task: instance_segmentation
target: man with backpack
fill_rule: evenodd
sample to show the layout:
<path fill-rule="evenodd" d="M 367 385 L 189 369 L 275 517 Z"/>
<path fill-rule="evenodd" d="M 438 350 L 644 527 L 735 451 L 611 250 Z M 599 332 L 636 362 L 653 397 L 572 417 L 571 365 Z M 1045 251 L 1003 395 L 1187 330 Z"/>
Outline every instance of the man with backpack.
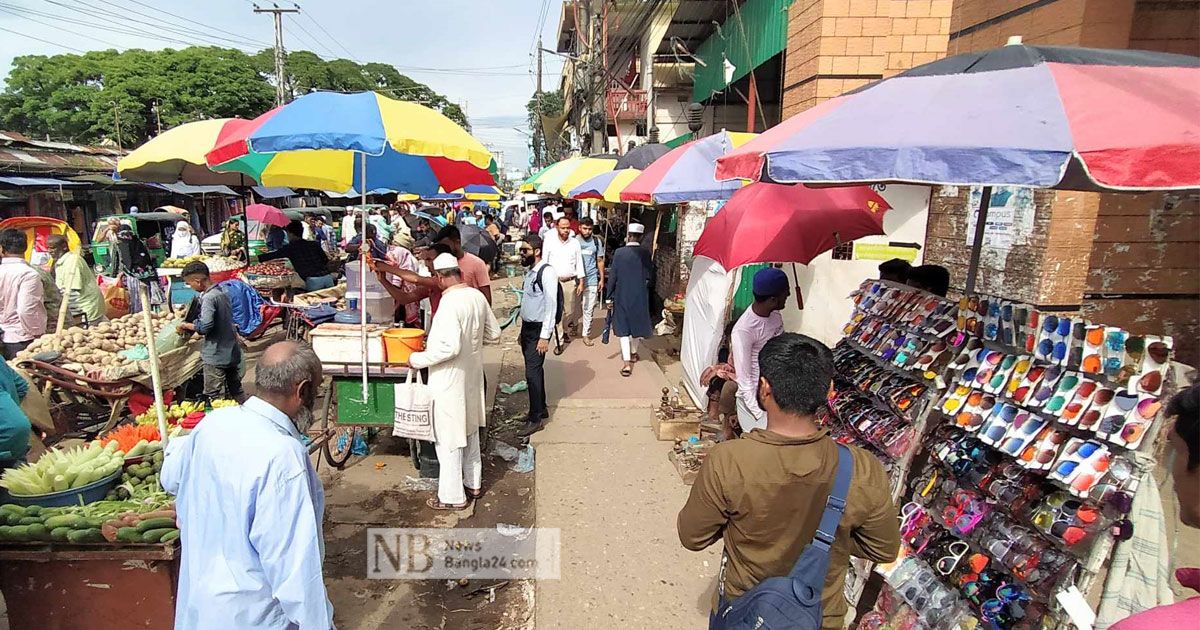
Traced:
<path fill-rule="evenodd" d="M 899 548 L 898 516 L 889 492 L 889 479 L 877 457 L 859 448 L 839 446 L 817 422 L 816 413 L 826 402 L 834 372 L 832 352 L 819 341 L 794 333 L 785 333 L 766 342 L 759 355 L 760 378 L 756 395 L 767 414 L 766 429 L 754 428 L 739 438 L 711 447 L 677 522 L 680 539 L 685 548 L 699 551 L 721 540 L 725 547 L 710 628 L 786 627 L 807 630 L 842 628 L 847 606 L 842 590 L 850 555 L 881 563 L 894 560 Z M 804 602 L 795 594 L 807 592 L 804 584 L 821 593 L 820 601 Z"/>
<path fill-rule="evenodd" d="M 530 269 L 524 277 L 522 301 L 520 315 L 522 322 L 519 339 L 525 363 L 525 374 L 530 404 L 529 413 L 519 435 L 525 437 L 543 429 L 549 414 L 546 399 L 544 364 L 545 358 L 555 326 L 562 317 L 563 295 L 557 272 L 546 262 L 542 260 L 542 239 L 530 233 L 525 239 L 519 250 L 523 265 Z"/>

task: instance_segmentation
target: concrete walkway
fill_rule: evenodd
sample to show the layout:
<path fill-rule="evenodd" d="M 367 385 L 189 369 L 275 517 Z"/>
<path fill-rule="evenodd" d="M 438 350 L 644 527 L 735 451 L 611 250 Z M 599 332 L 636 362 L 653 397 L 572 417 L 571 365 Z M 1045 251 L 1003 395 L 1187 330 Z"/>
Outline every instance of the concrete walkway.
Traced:
<path fill-rule="evenodd" d="M 716 547 L 701 553 L 688 552 L 679 544 L 674 521 L 689 492 L 666 457 L 672 443 L 657 441 L 650 425 L 667 379 L 645 351 L 631 378 L 620 377 L 619 349 L 615 341 L 588 348 L 576 339 L 562 356 L 547 358 L 547 385 L 552 414 L 549 426 L 531 439 L 536 449 L 536 520 L 538 527 L 561 528 L 561 580 L 537 582 L 534 614 L 537 628 L 638 627 L 706 628 L 708 606 L 720 557 Z"/>

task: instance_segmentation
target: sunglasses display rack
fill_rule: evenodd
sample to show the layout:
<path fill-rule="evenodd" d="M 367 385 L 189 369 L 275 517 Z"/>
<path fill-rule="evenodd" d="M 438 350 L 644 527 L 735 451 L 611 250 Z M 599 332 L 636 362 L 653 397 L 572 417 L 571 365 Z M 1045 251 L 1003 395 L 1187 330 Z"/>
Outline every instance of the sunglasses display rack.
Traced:
<path fill-rule="evenodd" d="M 1040 311 L 1026 305 L 984 295 L 967 296 L 951 309 L 912 297 L 911 288 L 870 280 L 858 291 L 856 313 L 846 328 L 848 345 L 865 348 L 882 360 L 886 349 L 895 365 L 914 370 L 942 396 L 930 409 L 928 435 L 912 462 L 917 463 L 901 513 L 903 560 L 878 569 L 887 579 L 875 608 L 859 625 L 870 630 L 902 627 L 1036 629 L 1067 626 L 1054 595 L 1071 585 L 1086 593 L 1116 541 L 1132 537 L 1132 525 L 1127 516 L 1157 433 L 1172 345 L 1171 337 L 1133 336 L 1122 329 Z"/>
<path fill-rule="evenodd" d="M 836 440 L 860 446 L 877 455 L 889 473 L 893 498 L 898 500 L 904 491 L 904 482 L 930 413 L 945 388 L 941 373 L 952 357 L 947 339 L 955 330 L 956 303 L 909 286 L 882 281 L 869 281 L 851 296 L 855 304 L 855 311 L 843 331 L 845 336 L 834 348 L 836 372 L 827 425 Z M 844 592 L 851 602 L 859 599 L 874 565 L 853 557 Z"/>

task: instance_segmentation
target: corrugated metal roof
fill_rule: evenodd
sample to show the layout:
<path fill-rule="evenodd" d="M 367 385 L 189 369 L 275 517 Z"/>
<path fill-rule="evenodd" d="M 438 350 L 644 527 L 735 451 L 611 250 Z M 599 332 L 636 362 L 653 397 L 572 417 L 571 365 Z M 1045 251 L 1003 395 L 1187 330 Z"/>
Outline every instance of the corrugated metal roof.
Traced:
<path fill-rule="evenodd" d="M 786 48 L 788 9 L 794 0 L 748 0 L 724 22 L 720 30 L 703 43 L 694 53 L 704 64 L 696 63 L 693 100 L 704 101 L 779 53 Z M 725 80 L 724 65 L 726 58 L 735 68 L 729 81 Z"/>
<path fill-rule="evenodd" d="M 186 195 L 207 194 L 217 194 L 233 196 L 238 196 L 238 193 L 227 187 L 222 185 L 196 186 L 180 183 L 164 184 L 160 183 L 156 183 L 151 186 L 163 189 L 178 194 Z"/>
<path fill-rule="evenodd" d="M 52 178 L 30 177 L 0 176 L 0 184 L 6 184 L 21 187 L 72 187 L 85 186 L 88 184 L 81 182 L 76 182 Z"/>
<path fill-rule="evenodd" d="M 126 153 L 113 147 L 82 145 L 64 142 L 36 140 L 12 131 L 0 131 L 0 169 L 15 172 L 53 172 L 57 173 L 110 172 L 115 168 L 117 160 Z"/>

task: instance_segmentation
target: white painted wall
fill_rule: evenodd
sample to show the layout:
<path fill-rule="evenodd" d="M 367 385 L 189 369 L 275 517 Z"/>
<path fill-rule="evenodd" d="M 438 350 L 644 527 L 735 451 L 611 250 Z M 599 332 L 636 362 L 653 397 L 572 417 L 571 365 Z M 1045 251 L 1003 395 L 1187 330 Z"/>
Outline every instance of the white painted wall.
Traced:
<path fill-rule="evenodd" d="M 812 336 L 832 347 L 843 336 L 842 328 L 849 319 L 854 306 L 847 296 L 866 279 L 878 277 L 878 264 L 883 261 L 833 260 L 831 252 L 826 252 L 809 264 L 795 266 L 804 300 L 804 311 L 797 309 L 794 294 L 783 314 L 786 330 Z M 859 243 L 913 242 L 924 246 L 930 194 L 928 186 L 888 185 L 880 193 L 892 207 L 884 216 L 884 229 L 888 236 L 874 236 L 857 239 Z M 791 264 L 784 264 L 783 268 L 791 278 L 793 273 Z M 918 252 L 914 265 L 921 264 L 922 252 Z"/>

